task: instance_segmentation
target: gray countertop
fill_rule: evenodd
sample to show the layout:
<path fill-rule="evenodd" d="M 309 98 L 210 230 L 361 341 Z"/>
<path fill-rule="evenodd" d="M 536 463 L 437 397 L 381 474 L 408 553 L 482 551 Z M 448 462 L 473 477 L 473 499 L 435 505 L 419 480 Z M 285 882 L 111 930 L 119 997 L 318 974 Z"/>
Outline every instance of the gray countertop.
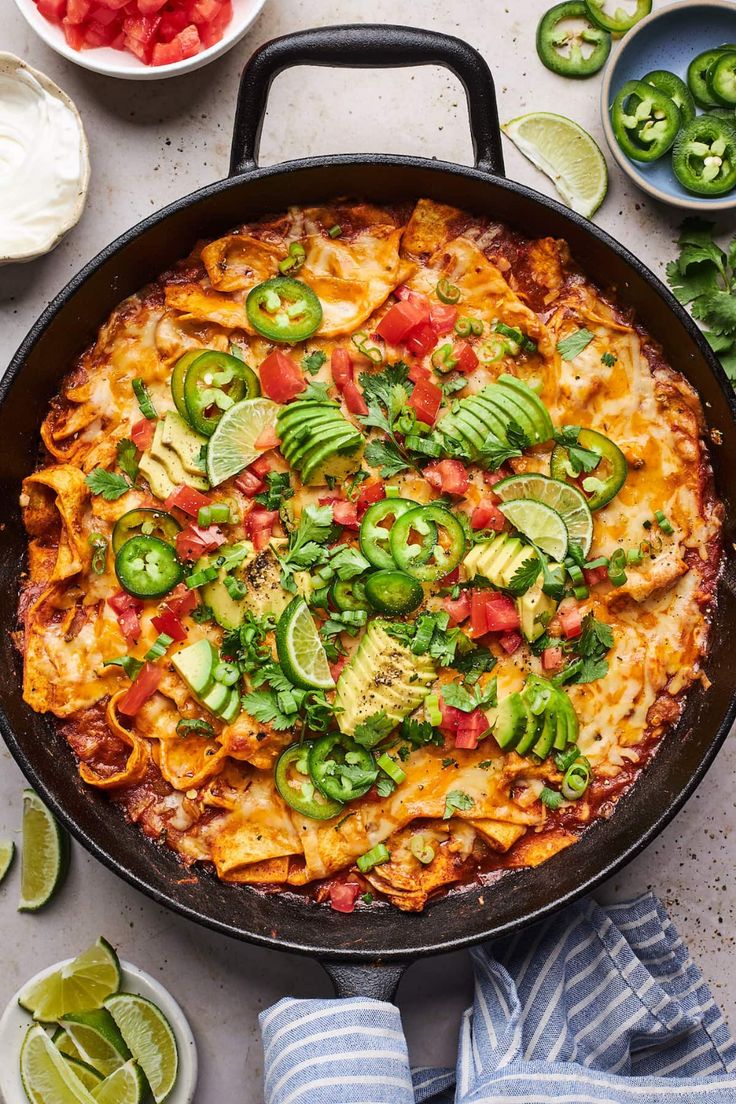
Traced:
<path fill-rule="evenodd" d="M 226 174 L 236 85 L 244 61 L 256 46 L 275 35 L 310 26 L 353 21 L 404 22 L 464 36 L 484 53 L 495 73 L 502 120 L 536 109 L 560 111 L 576 119 L 603 143 L 598 114 L 599 81 L 564 82 L 541 68 L 534 53 L 533 28 L 547 0 L 352 0 L 271 0 L 247 37 L 225 57 L 188 77 L 153 83 L 122 82 L 93 75 L 53 54 L 27 27 L 10 0 L 1 0 L 0 49 L 13 51 L 47 73 L 73 97 L 83 115 L 91 146 L 93 177 L 88 207 L 81 223 L 53 254 L 28 266 L 0 269 L 0 368 L 4 366 L 40 310 L 81 266 L 112 238 L 161 205 Z M 205 931 L 159 908 L 76 848 L 69 881 L 49 910 L 36 916 L 16 914 L 17 869 L 0 892 L 0 1009 L 17 987 L 41 966 L 72 954 L 102 933 L 119 948 L 121 955 L 162 979 L 187 1010 L 199 1044 L 202 1067 L 196 1103 L 260 1101 L 261 1056 L 256 1015 L 283 995 L 329 995 L 329 986 L 320 968 L 308 960 L 246 946 Z M 263 163 L 309 154 L 355 151 L 414 153 L 467 163 L 472 157 L 463 96 L 458 81 L 438 68 L 394 72 L 294 70 L 277 78 L 261 143 Z M 700 789 L 659 840 L 601 891 L 607 899 L 626 899 L 650 887 L 661 897 L 698 961 L 728 1019 L 736 1024 L 736 973 L 732 970 L 736 897 L 731 864 L 736 859 L 734 777 L 736 748 L 730 739 Z M 470 972 L 466 954 L 456 953 L 415 964 L 402 982 L 399 998 L 414 1063 L 453 1063 L 460 1012 L 470 1000 Z M 609 159 L 612 175 L 609 196 L 595 220 L 661 272 L 673 253 L 679 216 L 633 190 Z M 18 835 L 23 778 L 5 748 L 0 753 L 0 838 Z M 550 182 L 506 144 L 507 172 L 513 177 L 554 195 Z"/>

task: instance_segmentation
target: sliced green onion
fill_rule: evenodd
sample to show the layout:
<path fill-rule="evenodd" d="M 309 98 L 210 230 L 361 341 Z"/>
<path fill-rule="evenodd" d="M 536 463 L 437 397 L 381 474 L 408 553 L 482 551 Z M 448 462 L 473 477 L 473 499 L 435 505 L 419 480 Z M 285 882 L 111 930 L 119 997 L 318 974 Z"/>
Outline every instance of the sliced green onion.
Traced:
<path fill-rule="evenodd" d="M 384 356 L 382 348 L 373 341 L 365 331 L 361 331 L 352 336 L 352 342 L 358 351 L 368 358 L 372 363 L 377 364 L 383 363 Z"/>
<path fill-rule="evenodd" d="M 584 562 L 584 568 L 588 570 L 592 570 L 603 567 L 608 567 L 609 561 L 607 556 L 600 556 L 593 560 Z"/>
<path fill-rule="evenodd" d="M 197 525 L 203 528 L 208 528 L 212 523 L 212 507 L 208 505 L 199 508 L 197 518 Z"/>
<path fill-rule="evenodd" d="M 448 373 L 456 367 L 458 359 L 453 356 L 453 346 L 449 343 L 445 343 L 433 352 L 431 358 L 431 365 L 438 371 L 442 373 Z"/>
<path fill-rule="evenodd" d="M 225 571 L 229 571 L 243 561 L 248 554 L 248 546 L 240 547 L 235 546 L 225 555 L 218 557 L 217 562 L 218 566 L 225 569 Z"/>
<path fill-rule="evenodd" d="M 424 700 L 424 705 L 425 715 L 430 724 L 437 727 L 442 721 L 442 713 L 439 704 L 439 698 L 438 694 L 434 693 L 426 696 Z"/>
<path fill-rule="evenodd" d="M 580 756 L 579 748 L 575 744 L 563 751 L 555 755 L 554 759 L 557 769 L 564 773 Z"/>
<path fill-rule="evenodd" d="M 243 582 L 231 575 L 226 574 L 223 579 L 223 583 L 230 597 L 235 601 L 239 601 L 243 599 L 247 592 L 247 588 Z"/>
<path fill-rule="evenodd" d="M 513 347 L 508 348 L 512 355 L 517 355 L 519 351 L 533 352 L 537 351 L 537 345 L 525 334 L 519 329 L 515 327 L 511 327 L 501 321 L 498 321 L 493 324 L 493 330 L 507 338 L 509 342 L 510 346 L 516 346 L 515 350 Z"/>
<path fill-rule="evenodd" d="M 304 263 L 306 254 L 303 245 L 299 242 L 292 242 L 289 247 L 288 253 L 287 257 L 280 261 L 278 267 L 281 274 L 294 274 L 300 270 Z"/>
<path fill-rule="evenodd" d="M 149 420 L 157 420 L 157 414 L 152 401 L 150 395 L 144 382 L 141 378 L 136 378 L 132 380 L 132 387 L 136 397 L 140 409 L 145 418 Z"/>
<path fill-rule="evenodd" d="M 412 836 L 409 845 L 410 850 L 413 856 L 423 865 L 427 865 L 434 860 L 436 852 L 429 839 L 423 833 L 419 833 Z"/>
<path fill-rule="evenodd" d="M 410 451 L 416 452 L 431 458 L 439 457 L 443 451 L 443 447 L 438 439 L 431 437 L 424 437 L 414 434 L 410 434 L 405 437 L 405 447 Z"/>
<path fill-rule="evenodd" d="M 165 653 L 167 649 L 173 642 L 173 638 L 165 633 L 160 633 L 154 643 L 146 653 L 144 659 L 148 661 L 156 660 L 162 657 Z"/>
<path fill-rule="evenodd" d="M 575 598 L 579 601 L 584 601 L 589 597 L 590 593 L 589 588 L 585 585 L 578 585 L 573 587 L 573 593 Z"/>
<path fill-rule="evenodd" d="M 433 636 L 435 630 L 436 624 L 434 617 L 424 617 L 419 619 L 419 627 L 417 628 L 411 648 L 412 653 L 416 655 L 422 655 L 427 651 Z"/>
<path fill-rule="evenodd" d="M 608 573 L 611 584 L 618 587 L 624 585 L 627 580 L 625 568 L 627 559 L 625 550 L 619 548 L 615 550 L 610 559 L 608 566 Z"/>
<path fill-rule="evenodd" d="M 236 684 L 240 677 L 240 670 L 235 664 L 223 661 L 216 665 L 213 674 L 215 681 L 226 686 L 232 686 Z"/>
<path fill-rule="evenodd" d="M 657 510 L 655 513 L 655 517 L 660 529 L 668 535 L 674 535 L 674 528 L 671 523 L 662 510 Z"/>
<path fill-rule="evenodd" d="M 107 556 L 108 542 L 104 535 L 97 533 L 91 533 L 88 538 L 88 542 L 92 550 L 91 567 L 93 572 L 99 575 L 105 573 Z"/>
<path fill-rule="evenodd" d="M 449 305 L 453 305 L 459 302 L 461 295 L 459 287 L 449 282 L 446 277 L 442 277 L 438 282 L 436 286 L 436 293 L 441 302 Z"/>
<path fill-rule="evenodd" d="M 212 566 L 189 575 L 185 580 L 186 584 L 189 589 L 197 588 L 215 580 L 218 575 L 218 567 Z"/>
<path fill-rule="evenodd" d="M 328 233 L 329 237 L 334 239 L 339 238 L 342 234 L 342 228 L 338 223 L 329 229 Z"/>
<path fill-rule="evenodd" d="M 385 498 L 396 498 L 401 497 L 401 492 L 398 486 L 389 484 L 385 486 Z"/>
<path fill-rule="evenodd" d="M 473 335 L 478 336 L 482 334 L 484 326 L 482 320 L 463 316 L 456 321 L 454 329 L 456 333 L 462 337 L 467 337 Z"/>
<path fill-rule="evenodd" d="M 277 701 L 280 711 L 288 715 L 295 714 L 298 710 L 299 704 L 293 691 L 288 690 L 284 691 L 279 691 L 277 695 Z"/>
<path fill-rule="evenodd" d="M 376 866 L 386 863 L 390 860 L 390 853 L 386 845 L 382 843 L 377 845 L 361 856 L 357 857 L 356 864 L 361 873 L 366 873 Z"/>
<path fill-rule="evenodd" d="M 580 798 L 589 786 L 591 778 L 591 769 L 589 761 L 584 757 L 578 757 L 566 770 L 561 786 L 562 795 L 569 800 L 576 800 Z"/>
<path fill-rule="evenodd" d="M 593 476 L 584 477 L 582 484 L 583 488 L 587 493 L 592 494 L 598 493 L 604 491 L 606 488 L 606 484 L 598 478 Z"/>
<path fill-rule="evenodd" d="M 377 765 L 398 785 L 405 781 L 406 777 L 406 773 L 396 762 L 393 758 L 386 753 L 382 753 L 376 760 Z"/>
<path fill-rule="evenodd" d="M 643 561 L 643 551 L 639 548 L 629 548 L 626 553 L 627 563 L 633 565 L 640 565 Z"/>
<path fill-rule="evenodd" d="M 582 569 L 575 563 L 571 563 L 567 565 L 567 572 L 574 586 L 581 586 L 585 585 L 585 580 Z"/>
<path fill-rule="evenodd" d="M 219 524 L 228 524 L 230 521 L 230 507 L 228 503 L 222 502 L 213 504 L 209 507 L 212 523 Z"/>

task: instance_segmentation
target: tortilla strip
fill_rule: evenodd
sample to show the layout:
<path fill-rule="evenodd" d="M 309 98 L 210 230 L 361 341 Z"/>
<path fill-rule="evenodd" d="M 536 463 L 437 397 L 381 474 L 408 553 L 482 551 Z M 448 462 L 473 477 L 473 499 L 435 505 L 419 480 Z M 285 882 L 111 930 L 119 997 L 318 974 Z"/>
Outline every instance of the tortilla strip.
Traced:
<path fill-rule="evenodd" d="M 22 493 L 28 500 L 24 508 L 24 522 L 31 535 L 52 537 L 56 522 L 60 524 L 56 562 L 49 582 L 65 580 L 89 568 L 91 557 L 91 550 L 83 524 L 89 495 L 84 476 L 78 468 L 71 465 L 55 465 L 35 473 L 24 480 Z"/>
<path fill-rule="evenodd" d="M 100 789 L 110 789 L 133 785 L 141 781 L 147 771 L 150 759 L 148 745 L 120 723 L 117 714 L 117 704 L 127 691 L 123 690 L 111 697 L 107 709 L 107 717 L 108 723 L 119 739 L 132 749 L 124 769 L 109 776 L 101 775 L 86 763 L 82 762 L 79 766 L 79 774 L 85 782 Z"/>

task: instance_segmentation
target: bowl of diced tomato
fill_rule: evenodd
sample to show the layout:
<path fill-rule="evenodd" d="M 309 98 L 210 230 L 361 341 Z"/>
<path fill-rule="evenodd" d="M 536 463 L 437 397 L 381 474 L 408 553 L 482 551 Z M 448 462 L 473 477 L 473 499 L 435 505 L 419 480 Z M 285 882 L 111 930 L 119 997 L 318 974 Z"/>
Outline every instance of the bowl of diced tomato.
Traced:
<path fill-rule="evenodd" d="M 126 79 L 146 80 L 179 75 L 196 69 L 222 55 L 244 36 L 264 6 L 267 0 L 15 0 L 20 11 L 32 28 L 49 46 L 68 59 L 94 72 Z"/>

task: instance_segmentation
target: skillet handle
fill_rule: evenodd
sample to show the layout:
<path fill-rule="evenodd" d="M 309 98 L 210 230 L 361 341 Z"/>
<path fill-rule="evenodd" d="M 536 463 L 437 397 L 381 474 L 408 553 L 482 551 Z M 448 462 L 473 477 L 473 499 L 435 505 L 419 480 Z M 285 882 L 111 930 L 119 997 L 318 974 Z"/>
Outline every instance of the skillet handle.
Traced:
<path fill-rule="evenodd" d="M 320 964 L 331 979 L 337 998 L 364 997 L 389 1002 L 393 1001 L 400 981 L 410 962 L 358 964 L 343 962 L 339 960 L 321 960 Z"/>
<path fill-rule="evenodd" d="M 394 25 L 358 24 L 311 29 L 277 38 L 265 44 L 252 55 L 244 70 L 238 95 L 231 154 L 230 176 L 245 174 L 256 168 L 261 133 L 271 83 L 281 72 L 296 65 L 310 65 L 365 68 L 382 68 L 432 64 L 448 68 L 459 78 L 466 91 L 476 167 L 496 176 L 504 176 L 502 145 L 493 78 L 486 62 L 477 50 L 459 38 L 426 30 Z"/>

